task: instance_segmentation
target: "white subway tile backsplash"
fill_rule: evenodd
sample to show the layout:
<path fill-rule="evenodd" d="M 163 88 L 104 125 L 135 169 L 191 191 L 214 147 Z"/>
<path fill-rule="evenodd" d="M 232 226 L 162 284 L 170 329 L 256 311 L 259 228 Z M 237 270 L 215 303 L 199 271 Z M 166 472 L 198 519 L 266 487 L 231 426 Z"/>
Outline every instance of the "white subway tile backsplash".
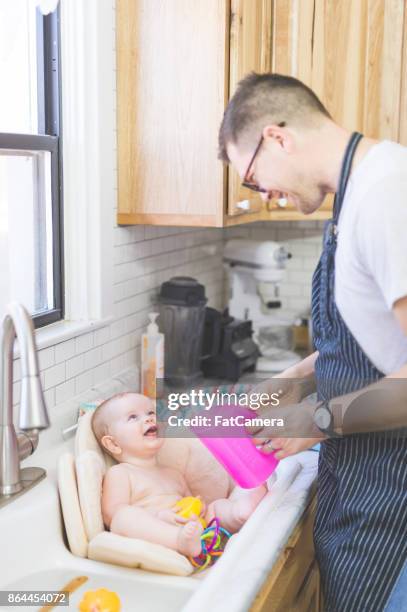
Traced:
<path fill-rule="evenodd" d="M 292 251 L 293 258 L 297 256 L 302 258 L 307 257 L 311 258 L 317 255 L 319 250 L 317 245 L 312 243 L 308 243 L 303 239 L 299 240 L 286 242 L 288 250 Z"/>
<path fill-rule="evenodd" d="M 49 410 L 53 408 L 56 404 L 55 397 L 55 387 L 53 387 L 49 389 L 44 391 L 44 396 L 46 405 L 48 409 Z"/>
<path fill-rule="evenodd" d="M 75 339 L 71 339 L 64 342 L 60 343 L 55 346 L 55 362 L 58 363 L 69 360 L 74 356 L 76 352 L 75 345 Z"/>
<path fill-rule="evenodd" d="M 66 362 L 66 378 L 67 380 L 77 376 L 84 371 L 84 354 L 81 354 L 71 359 Z"/>
<path fill-rule="evenodd" d="M 302 288 L 301 284 L 297 283 L 286 283 L 281 286 L 280 291 L 280 295 L 283 297 L 297 297 L 301 295 L 302 293 Z"/>
<path fill-rule="evenodd" d="M 121 318 L 112 323 L 110 329 L 110 339 L 114 339 L 123 335 L 126 333 L 126 318 Z"/>
<path fill-rule="evenodd" d="M 308 299 L 304 297 L 300 298 L 301 297 L 291 297 L 287 299 L 287 305 L 286 303 L 287 310 L 287 314 L 293 316 L 297 316 L 302 313 L 309 310 L 310 303 Z"/>
<path fill-rule="evenodd" d="M 289 269 L 287 272 L 287 281 L 284 285 L 288 285 L 292 283 L 297 284 L 297 283 L 302 284 L 309 284 L 311 279 L 311 272 L 303 269 L 299 270 L 295 270 Z"/>
<path fill-rule="evenodd" d="M 43 349 L 38 352 L 39 364 L 40 369 L 43 370 L 50 367 L 55 364 L 55 348 L 56 347 L 53 346 Z"/>
<path fill-rule="evenodd" d="M 120 355 L 111 360 L 111 369 L 112 373 L 117 373 L 125 369 L 126 367 L 126 357 L 124 354 L 120 354 Z"/>
<path fill-rule="evenodd" d="M 75 387 L 75 383 L 74 378 L 70 380 L 65 382 L 55 387 L 55 401 L 57 405 L 66 401 L 75 396 L 76 392 Z"/>
<path fill-rule="evenodd" d="M 93 384 L 96 385 L 100 384 L 108 380 L 111 376 L 111 362 L 106 362 L 94 368 L 93 373 Z"/>
<path fill-rule="evenodd" d="M 82 353 L 92 348 L 94 344 L 94 332 L 84 334 L 76 338 L 76 352 L 77 354 Z"/>
<path fill-rule="evenodd" d="M 304 270 L 314 271 L 317 265 L 319 259 L 320 253 L 320 251 L 317 256 L 318 257 L 312 258 L 314 257 L 306 258 L 303 261 L 303 266 Z"/>
<path fill-rule="evenodd" d="M 277 234 L 275 239 L 280 242 L 298 240 L 304 237 L 302 230 L 294 228 L 283 228 L 280 226 L 277 230 Z"/>
<path fill-rule="evenodd" d="M 85 370 L 89 370 L 94 368 L 100 364 L 103 360 L 102 353 L 102 347 L 100 346 L 89 351 L 84 354 L 84 366 Z"/>
<path fill-rule="evenodd" d="M 99 346 L 105 344 L 110 338 L 111 328 L 109 327 L 106 327 L 99 329 L 94 332 L 94 344 L 95 346 Z"/>
<path fill-rule="evenodd" d="M 75 382 L 75 395 L 79 395 L 92 387 L 94 383 L 94 370 L 89 370 L 78 375 L 74 380 Z"/>
<path fill-rule="evenodd" d="M 65 381 L 65 376 L 66 366 L 65 361 L 52 367 L 44 371 L 44 388 L 45 390 L 51 387 L 55 387 Z"/>

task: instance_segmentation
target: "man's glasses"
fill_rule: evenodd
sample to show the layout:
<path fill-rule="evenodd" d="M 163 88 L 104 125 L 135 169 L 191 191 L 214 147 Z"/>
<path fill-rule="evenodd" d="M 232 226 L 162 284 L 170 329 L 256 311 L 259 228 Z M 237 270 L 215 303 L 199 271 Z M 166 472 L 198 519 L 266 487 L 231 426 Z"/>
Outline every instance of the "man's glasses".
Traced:
<path fill-rule="evenodd" d="M 254 153 L 251 159 L 243 179 L 242 186 L 251 190 L 255 192 L 262 193 L 267 193 L 267 190 L 262 188 L 256 183 L 249 180 L 248 178 L 255 159 L 262 145 L 264 139 L 263 134 L 258 144 L 255 149 Z"/>
<path fill-rule="evenodd" d="M 268 193 L 268 190 L 262 188 L 256 183 L 249 180 L 248 178 L 255 159 L 263 143 L 264 137 L 262 135 L 258 144 L 254 152 L 249 164 L 246 172 L 243 179 L 242 186 L 251 190 L 258 193 Z M 283 121 L 284 122 L 277 123 L 278 127 L 285 127 L 287 122 Z"/>

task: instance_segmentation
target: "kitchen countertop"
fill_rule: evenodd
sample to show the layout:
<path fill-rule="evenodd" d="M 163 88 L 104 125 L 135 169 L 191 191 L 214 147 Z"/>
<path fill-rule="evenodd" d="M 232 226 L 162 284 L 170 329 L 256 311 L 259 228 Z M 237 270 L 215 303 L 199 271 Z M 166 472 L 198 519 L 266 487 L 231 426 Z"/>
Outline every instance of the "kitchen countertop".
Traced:
<path fill-rule="evenodd" d="M 207 612 L 208 608 L 213 612 L 224 612 L 226 606 L 228 612 L 247 612 L 254 599 L 286 545 L 289 538 L 308 504 L 316 478 L 317 470 L 318 453 L 314 451 L 307 451 L 281 461 L 277 471 L 277 479 L 270 488 L 270 494 L 262 502 L 238 534 L 232 537 L 228 545 L 230 554 L 220 558 L 213 569 L 209 571 L 202 585 L 191 597 L 181 612 Z"/>

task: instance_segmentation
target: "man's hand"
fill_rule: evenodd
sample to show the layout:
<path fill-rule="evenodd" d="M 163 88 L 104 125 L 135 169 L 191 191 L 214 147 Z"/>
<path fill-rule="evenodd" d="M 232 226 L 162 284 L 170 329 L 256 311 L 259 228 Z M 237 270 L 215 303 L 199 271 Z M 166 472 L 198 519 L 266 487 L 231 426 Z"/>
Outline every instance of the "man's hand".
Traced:
<path fill-rule="evenodd" d="M 276 459 L 280 460 L 311 448 L 322 441 L 323 437 L 321 432 L 321 437 L 313 438 L 273 438 L 261 447 L 261 452 L 268 454 L 273 452 Z"/>
<path fill-rule="evenodd" d="M 311 402 L 304 401 L 296 404 L 281 405 L 274 407 L 269 406 L 256 411 L 253 416 L 263 420 L 268 419 L 280 419 L 284 422 L 283 426 L 276 425 L 272 426 L 264 425 L 255 425 L 247 427 L 248 432 L 251 434 L 253 443 L 260 448 L 261 452 L 270 453 L 276 451 L 275 456 L 278 460 L 308 449 L 325 439 L 324 435 L 315 425 L 313 419 L 315 404 Z"/>
<path fill-rule="evenodd" d="M 315 380 L 313 374 L 297 378 L 291 376 L 289 377 L 284 373 L 279 376 L 265 380 L 256 385 L 250 390 L 249 395 L 252 398 L 251 407 L 255 409 L 255 398 L 259 399 L 262 395 L 261 405 L 260 409 L 267 407 L 267 403 L 263 402 L 267 395 L 270 399 L 268 403 L 271 408 L 271 397 L 276 394 L 279 396 L 279 405 L 296 404 L 300 402 L 303 398 L 312 393 L 315 389 Z"/>

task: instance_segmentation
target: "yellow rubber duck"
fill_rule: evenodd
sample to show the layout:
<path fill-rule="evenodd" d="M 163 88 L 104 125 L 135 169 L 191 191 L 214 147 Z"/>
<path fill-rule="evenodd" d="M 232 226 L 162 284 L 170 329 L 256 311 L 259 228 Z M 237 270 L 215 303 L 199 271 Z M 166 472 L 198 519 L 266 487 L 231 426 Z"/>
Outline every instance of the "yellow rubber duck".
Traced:
<path fill-rule="evenodd" d="M 79 612 L 120 612 L 121 608 L 121 604 L 120 599 L 116 593 L 103 588 L 93 591 L 87 591 L 79 604 Z"/>
<path fill-rule="evenodd" d="M 204 529 L 205 529 L 207 525 L 204 519 L 200 516 L 203 511 L 204 506 L 202 500 L 198 497 L 188 496 L 181 499 L 175 504 L 176 514 L 181 517 L 187 519 L 192 517 L 192 515 L 196 515 L 201 523 Z"/>

